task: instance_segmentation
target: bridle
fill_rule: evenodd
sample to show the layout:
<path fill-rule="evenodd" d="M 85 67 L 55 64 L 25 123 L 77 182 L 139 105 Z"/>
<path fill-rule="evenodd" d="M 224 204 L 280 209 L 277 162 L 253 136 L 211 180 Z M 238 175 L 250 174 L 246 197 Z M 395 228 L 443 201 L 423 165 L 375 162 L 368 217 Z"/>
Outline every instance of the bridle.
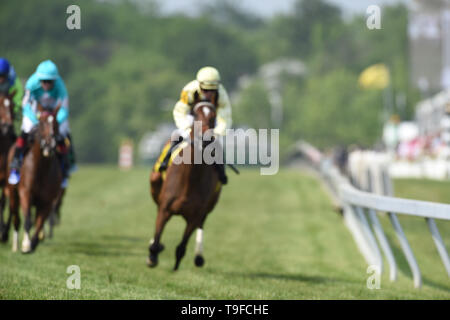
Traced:
<path fill-rule="evenodd" d="M 5 136 L 9 133 L 13 131 L 13 116 L 11 111 L 13 107 L 13 103 L 10 97 L 6 96 L 4 96 L 2 101 L 2 105 L 0 108 L 4 108 L 6 110 L 4 110 L 9 116 L 9 120 L 8 118 L 5 122 L 2 118 L 0 121 L 0 129 L 1 133 Z"/>
<path fill-rule="evenodd" d="M 45 124 L 40 118 L 39 123 L 39 127 L 37 130 L 37 136 L 39 140 L 40 145 L 40 149 L 42 150 L 44 156 L 49 156 L 51 152 L 53 152 L 56 147 L 56 136 L 57 132 L 55 131 L 54 122 L 56 119 L 56 112 L 47 109 L 43 109 L 46 110 L 39 113 L 41 118 L 43 114 L 46 118 L 45 120 L 50 128 L 49 136 L 51 137 L 50 141 L 43 136 L 41 131 Z"/>
<path fill-rule="evenodd" d="M 206 101 L 201 101 L 197 103 L 196 103 L 194 107 L 193 108 L 193 113 L 195 114 L 196 111 L 201 107 L 207 107 L 211 109 L 215 112 L 216 112 L 216 107 L 213 103 Z"/>
<path fill-rule="evenodd" d="M 192 113 L 195 115 L 199 108 L 202 107 L 206 107 L 210 109 L 214 112 L 216 112 L 216 106 L 212 103 L 208 101 L 201 101 L 197 103 L 196 103 L 192 110 Z M 214 141 L 214 137 L 210 140 L 202 140 L 202 144 L 204 148 L 205 147 Z M 190 144 L 193 146 L 195 146 L 194 142 L 191 138 L 190 140 Z M 196 138 L 197 137 L 194 137 L 194 141 Z M 209 128 L 212 129 L 214 128 Z"/>

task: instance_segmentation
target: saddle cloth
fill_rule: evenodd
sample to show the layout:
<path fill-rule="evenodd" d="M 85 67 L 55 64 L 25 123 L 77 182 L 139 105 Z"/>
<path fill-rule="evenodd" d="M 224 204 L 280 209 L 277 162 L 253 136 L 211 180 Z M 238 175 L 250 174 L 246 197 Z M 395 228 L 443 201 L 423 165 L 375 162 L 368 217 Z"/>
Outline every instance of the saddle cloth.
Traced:
<path fill-rule="evenodd" d="M 166 173 L 168 168 L 170 167 L 173 162 L 174 158 L 178 156 L 182 149 L 189 145 L 188 141 L 183 141 L 176 146 L 171 155 L 169 160 L 168 165 L 166 170 L 162 171 L 161 175 L 163 180 L 164 181 L 166 177 Z M 170 141 L 165 144 L 165 145 L 153 168 L 153 172 L 158 172 L 160 167 L 170 148 L 171 143 Z M 220 181 L 218 181 L 216 187 L 215 192 L 219 191 L 222 185 Z"/>

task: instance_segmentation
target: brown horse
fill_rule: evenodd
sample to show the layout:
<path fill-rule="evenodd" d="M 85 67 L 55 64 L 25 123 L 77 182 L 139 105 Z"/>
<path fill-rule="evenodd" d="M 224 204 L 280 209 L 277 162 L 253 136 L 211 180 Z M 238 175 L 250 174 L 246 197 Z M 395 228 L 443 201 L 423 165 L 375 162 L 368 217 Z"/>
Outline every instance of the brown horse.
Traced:
<path fill-rule="evenodd" d="M 6 95 L 0 95 L 0 186 L 1 190 L 0 203 L 0 238 L 2 242 L 7 242 L 8 238 L 12 215 L 10 214 L 5 224 L 3 217 L 6 201 L 5 189 L 8 177 L 7 163 L 8 153 L 15 140 L 14 123 L 14 107 L 13 98 L 15 94 L 15 90 L 13 93 Z"/>
<path fill-rule="evenodd" d="M 195 265 L 200 267 L 205 263 L 202 255 L 203 247 L 203 226 L 208 213 L 212 211 L 219 198 L 221 187 L 214 164 L 207 164 L 202 160 L 202 164 L 194 164 L 194 151 L 198 147 L 194 140 L 199 138 L 194 136 L 194 130 L 192 127 L 190 135 L 190 140 L 178 155 L 181 159 L 186 152 L 190 157 L 190 163 L 173 164 L 168 167 L 164 181 L 162 180 L 161 173 L 154 169 L 150 176 L 151 194 L 158 207 L 154 238 L 149 247 L 149 256 L 147 261 L 148 267 L 155 267 L 158 262 L 158 254 L 165 248 L 160 242 L 162 233 L 165 225 L 172 215 L 182 215 L 186 222 L 186 227 L 181 242 L 176 249 L 176 262 L 173 270 L 178 269 L 181 260 L 185 254 L 186 246 L 193 231 L 198 227 L 195 254 Z M 216 114 L 216 108 L 214 104 L 207 102 L 198 102 L 193 109 L 194 121 L 201 121 L 202 127 L 202 137 L 205 131 L 214 127 Z M 209 142 L 203 141 L 201 145 L 206 146 Z"/>
<path fill-rule="evenodd" d="M 56 115 L 59 110 L 60 106 L 52 111 L 46 110 L 40 105 L 37 106 L 40 113 L 38 126 L 30 135 L 31 141 L 29 150 L 24 157 L 23 164 L 21 168 L 21 177 L 20 182 L 16 185 L 12 185 L 8 184 L 8 193 L 11 213 L 18 217 L 19 211 L 19 201 L 24 215 L 24 225 L 25 231 L 24 238 L 22 242 L 22 253 L 28 253 L 33 252 L 36 248 L 39 242 L 39 236 L 44 224 L 60 194 L 61 190 L 62 174 L 60 164 L 56 154 L 56 136 L 58 133 L 58 124 L 56 120 Z M 32 227 L 31 210 L 34 206 L 36 210 L 35 229 L 34 236 L 30 239 L 30 231 Z M 12 161 L 15 149 L 15 147 L 10 149 L 9 158 L 9 164 Z M 16 235 L 13 244 L 13 251 L 17 251 L 18 241 Z M 18 232 L 18 225 L 14 232 Z"/>

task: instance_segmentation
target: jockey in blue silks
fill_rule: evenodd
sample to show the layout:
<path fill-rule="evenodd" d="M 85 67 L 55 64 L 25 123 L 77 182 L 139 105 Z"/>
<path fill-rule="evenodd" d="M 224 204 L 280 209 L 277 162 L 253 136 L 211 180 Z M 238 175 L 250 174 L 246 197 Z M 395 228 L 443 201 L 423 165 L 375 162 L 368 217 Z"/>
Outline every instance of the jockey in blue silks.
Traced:
<path fill-rule="evenodd" d="M 23 88 L 21 82 L 17 76 L 14 68 L 6 58 L 0 57 L 0 94 L 13 95 L 12 100 L 14 104 L 14 114 L 19 113 L 23 95 Z"/>
<path fill-rule="evenodd" d="M 59 133 L 56 138 L 58 159 L 60 160 L 63 174 L 62 188 L 67 187 L 70 166 L 67 145 L 72 145 L 68 118 L 69 114 L 69 102 L 67 90 L 64 82 L 60 76 L 56 65 L 51 60 L 47 60 L 40 63 L 35 71 L 28 80 L 25 87 L 25 93 L 22 104 L 23 114 L 21 133 L 16 142 L 16 149 L 11 166 L 11 170 L 8 182 L 14 185 L 20 181 L 20 170 L 25 151 L 27 144 L 29 134 L 34 127 L 39 123 L 37 111 L 38 102 L 43 108 L 54 109 L 59 105 L 61 106 L 56 117 L 59 127 Z M 73 154 L 73 148 L 69 151 Z M 72 157 L 73 162 L 75 157 Z"/>

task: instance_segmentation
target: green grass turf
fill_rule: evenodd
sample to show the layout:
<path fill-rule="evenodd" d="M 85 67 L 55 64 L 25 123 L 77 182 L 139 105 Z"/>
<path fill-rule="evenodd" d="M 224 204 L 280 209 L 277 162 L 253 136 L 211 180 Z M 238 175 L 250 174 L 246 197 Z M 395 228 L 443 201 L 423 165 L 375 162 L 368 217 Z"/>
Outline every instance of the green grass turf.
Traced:
<path fill-rule="evenodd" d="M 389 282 L 387 273 L 383 274 L 380 290 L 367 290 L 367 267 L 351 236 L 316 178 L 306 173 L 284 169 L 274 176 L 261 176 L 257 170 L 243 170 L 238 177 L 229 171 L 229 184 L 224 187 L 219 203 L 206 221 L 204 235 L 204 255 L 206 263 L 202 269 L 194 266 L 194 236 L 190 241 L 186 255 L 178 272 L 171 271 L 175 261 L 174 249 L 180 240 L 185 223 L 180 216 L 173 217 L 167 225 L 162 239 L 167 249 L 160 254 L 160 263 L 156 269 L 150 269 L 145 265 L 149 239 L 153 236 L 156 208 L 149 195 L 148 177 L 149 169 L 140 168 L 127 172 L 122 172 L 113 167 L 85 166 L 73 176 L 63 208 L 61 225 L 55 230 L 55 238 L 42 243 L 34 254 L 11 253 L 11 244 L 0 246 L 0 299 L 7 299 L 433 299 L 450 299 L 450 283 L 423 219 L 400 218 L 416 255 L 424 277 L 424 287 L 419 290 L 414 289 L 410 273 L 387 219 L 382 218 L 400 265 L 399 280 L 394 283 Z M 450 191 L 450 184 L 425 181 L 398 181 L 395 186 L 399 195 L 445 202 Z M 66 288 L 67 268 L 70 264 L 81 267 L 81 290 L 71 290 Z M 442 235 L 450 249 L 450 223 L 439 223 Z"/>

